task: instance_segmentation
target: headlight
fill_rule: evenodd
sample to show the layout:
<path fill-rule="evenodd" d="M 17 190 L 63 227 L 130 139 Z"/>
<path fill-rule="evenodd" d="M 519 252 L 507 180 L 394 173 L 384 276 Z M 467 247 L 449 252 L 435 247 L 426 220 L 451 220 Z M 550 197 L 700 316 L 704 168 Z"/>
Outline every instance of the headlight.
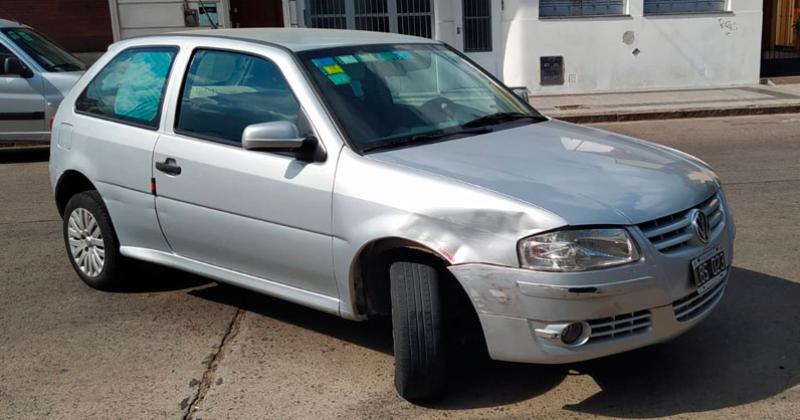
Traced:
<path fill-rule="evenodd" d="M 558 231 L 536 235 L 522 240 L 519 244 L 520 263 L 522 267 L 536 270 L 549 271 L 583 271 L 620 265 L 637 261 L 640 257 L 636 246 L 633 240 L 625 229 L 617 228 L 604 228 L 600 229 L 572 230 Z"/>

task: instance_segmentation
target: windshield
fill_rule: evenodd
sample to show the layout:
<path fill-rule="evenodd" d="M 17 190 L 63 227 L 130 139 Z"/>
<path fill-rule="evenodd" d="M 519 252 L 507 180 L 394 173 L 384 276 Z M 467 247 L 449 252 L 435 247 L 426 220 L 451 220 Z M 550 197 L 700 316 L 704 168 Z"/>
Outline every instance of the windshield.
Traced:
<path fill-rule="evenodd" d="M 30 28 L 5 28 L 1 30 L 6 36 L 40 65 L 48 72 L 81 71 L 86 69 L 85 64 L 45 37 L 41 34 Z"/>
<path fill-rule="evenodd" d="M 360 46 L 303 52 L 298 55 L 349 138 L 354 148 L 362 152 L 411 145 L 497 130 L 515 125 L 542 121 L 544 118 L 506 89 L 447 47 L 429 44 L 410 44 L 406 45 L 392 45 Z"/>

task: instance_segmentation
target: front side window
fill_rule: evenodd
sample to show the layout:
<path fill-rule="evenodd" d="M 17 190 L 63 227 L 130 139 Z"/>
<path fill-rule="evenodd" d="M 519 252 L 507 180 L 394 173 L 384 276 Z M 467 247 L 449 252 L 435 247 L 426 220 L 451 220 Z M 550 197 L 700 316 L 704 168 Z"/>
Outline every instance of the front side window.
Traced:
<path fill-rule="evenodd" d="M 726 10 L 726 0 L 644 0 L 644 14 L 692 13 L 721 12 Z"/>
<path fill-rule="evenodd" d="M 150 128 L 158 128 L 163 93 L 172 63 L 177 51 L 176 47 L 155 47 L 151 48 L 137 48 L 124 51 L 112 59 L 89 84 L 76 101 L 75 107 L 78 112 Z"/>
<path fill-rule="evenodd" d="M 498 129 L 501 125 L 540 121 L 542 117 L 496 82 L 454 52 L 443 46 L 430 44 L 411 44 L 407 45 L 380 45 L 349 47 L 298 53 L 300 59 L 340 124 L 346 132 L 354 148 L 362 152 L 395 145 L 438 140 L 448 136 Z"/>
<path fill-rule="evenodd" d="M 18 47 L 49 72 L 81 71 L 86 69 L 86 65 L 77 58 L 73 56 L 38 32 L 30 28 L 2 28 L 1 31 Z"/>
<path fill-rule="evenodd" d="M 586 16 L 611 16 L 624 14 L 624 0 L 540 0 L 539 7 L 539 11 L 540 17 L 546 18 L 559 17 Z"/>
<path fill-rule="evenodd" d="M 276 121 L 287 121 L 297 124 L 302 134 L 309 131 L 301 112 L 300 107 L 278 67 L 272 62 L 263 58 L 241 53 L 212 50 L 197 50 L 194 55 L 187 73 L 179 105 L 175 128 L 180 133 L 230 144 L 240 144 L 242 133 L 247 125 Z"/>

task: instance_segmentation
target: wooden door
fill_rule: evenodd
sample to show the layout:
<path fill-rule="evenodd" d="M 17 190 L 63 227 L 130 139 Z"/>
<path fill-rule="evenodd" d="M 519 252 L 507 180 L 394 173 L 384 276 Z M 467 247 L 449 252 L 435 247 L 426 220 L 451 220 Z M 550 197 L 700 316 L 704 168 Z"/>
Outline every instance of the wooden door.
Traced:
<path fill-rule="evenodd" d="M 230 0 L 231 10 L 231 15 L 233 27 L 284 27 L 282 0 Z"/>

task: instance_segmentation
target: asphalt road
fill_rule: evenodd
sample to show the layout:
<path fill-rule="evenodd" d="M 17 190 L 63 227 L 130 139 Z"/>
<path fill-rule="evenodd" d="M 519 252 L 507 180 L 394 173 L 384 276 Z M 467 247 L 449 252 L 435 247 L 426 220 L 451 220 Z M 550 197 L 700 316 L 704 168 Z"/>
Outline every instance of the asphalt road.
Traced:
<path fill-rule="evenodd" d="M 717 311 L 696 329 L 671 342 L 591 362 L 549 367 L 481 361 L 458 369 L 445 401 L 428 406 L 416 406 L 397 398 L 392 385 L 391 335 L 385 323 L 354 323 L 198 277 L 160 268 L 139 269 L 137 288 L 126 293 L 101 293 L 84 286 L 68 265 L 60 233 L 61 226 L 48 189 L 46 151 L 0 150 L 0 418 L 265 418 L 375 418 L 394 417 L 507 418 L 607 416 L 644 419 L 665 416 L 731 418 L 800 418 L 800 162 L 800 114 L 771 116 L 610 124 L 601 127 L 655 141 L 695 154 L 713 165 L 724 181 L 738 227 L 735 266 L 728 292 Z"/>

